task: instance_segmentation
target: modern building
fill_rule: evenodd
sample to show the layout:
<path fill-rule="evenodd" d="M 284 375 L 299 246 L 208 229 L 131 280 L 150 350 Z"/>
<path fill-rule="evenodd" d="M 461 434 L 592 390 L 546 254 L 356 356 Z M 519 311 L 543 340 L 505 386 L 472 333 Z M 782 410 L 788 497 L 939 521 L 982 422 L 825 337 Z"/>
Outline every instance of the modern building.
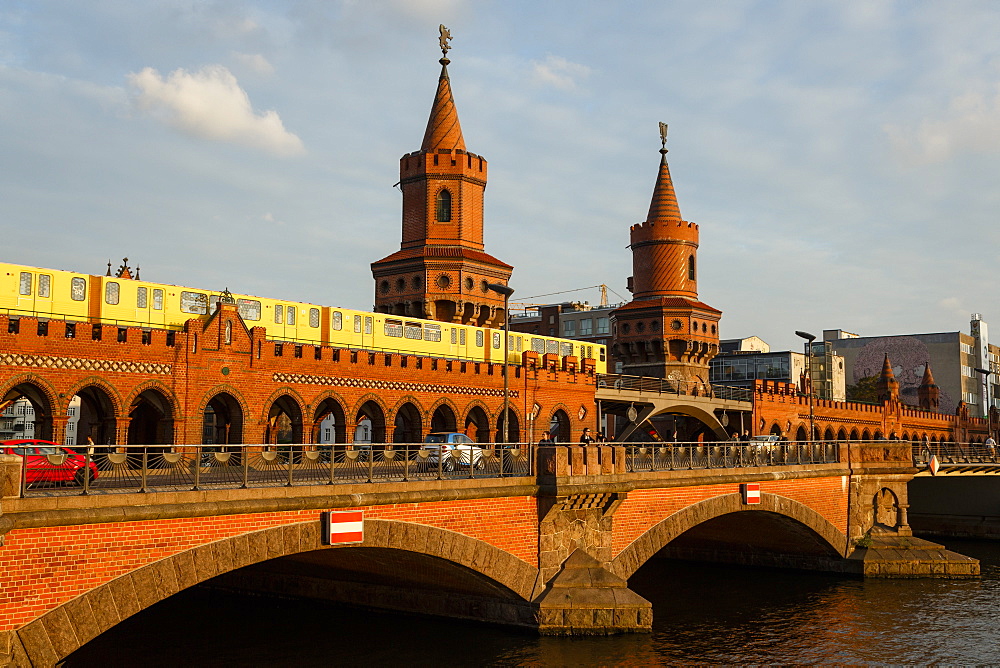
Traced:
<path fill-rule="evenodd" d="M 711 384 L 752 389 L 756 380 L 768 380 L 796 384 L 805 392 L 803 382 L 809 363 L 808 357 L 804 352 L 788 351 L 771 351 L 769 345 L 757 336 L 744 339 L 732 339 L 720 341 L 720 353 L 711 360 L 709 377 Z M 846 397 L 845 366 L 843 357 L 836 354 L 828 342 L 813 342 L 812 350 L 811 382 L 816 398 L 843 401 Z"/>
<path fill-rule="evenodd" d="M 988 328 L 979 313 L 971 315 L 970 333 L 951 332 L 870 337 L 847 333 L 842 330 L 824 330 L 824 340 L 831 345 L 834 353 L 843 357 L 847 384 L 853 385 L 867 378 L 878 378 L 887 355 L 891 363 L 893 373 L 900 386 L 900 400 L 904 405 L 920 406 L 919 389 L 929 368 L 940 393 L 938 412 L 954 413 L 960 402 L 965 402 L 972 417 L 986 417 L 990 406 L 1000 408 L 997 382 L 1000 371 L 1000 347 L 988 343 Z"/>
<path fill-rule="evenodd" d="M 592 306 L 587 302 L 575 301 L 527 307 L 524 311 L 516 313 L 512 311 L 510 326 L 512 331 L 586 341 L 607 346 L 611 340 L 610 315 L 620 304 Z M 608 362 L 608 372 L 621 372 L 616 366 L 621 364 L 612 357 Z"/>
<path fill-rule="evenodd" d="M 0 413 L 0 440 L 23 439 L 30 439 L 35 438 L 35 411 L 30 401 L 23 397 L 7 403 Z M 76 396 L 71 401 L 67 410 L 67 418 L 65 433 L 65 445 L 73 445 L 77 443 L 77 429 L 79 418 L 80 397 Z"/>

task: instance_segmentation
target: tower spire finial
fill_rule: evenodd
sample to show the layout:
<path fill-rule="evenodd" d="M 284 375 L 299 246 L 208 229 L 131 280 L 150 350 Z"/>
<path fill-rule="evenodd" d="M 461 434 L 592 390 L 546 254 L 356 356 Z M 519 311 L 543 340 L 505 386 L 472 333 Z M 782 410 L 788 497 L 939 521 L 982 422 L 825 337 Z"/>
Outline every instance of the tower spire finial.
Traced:
<path fill-rule="evenodd" d="M 442 51 L 443 58 L 439 61 L 443 66 L 447 66 L 451 61 L 447 58 L 447 52 L 451 49 L 450 42 L 452 38 L 450 30 L 441 23 L 439 26 L 439 45 Z"/>
<path fill-rule="evenodd" d="M 667 137 L 668 125 L 663 122 L 659 122 L 659 129 L 661 141 L 661 154 L 667 153 L 667 149 L 665 147 L 667 141 Z"/>

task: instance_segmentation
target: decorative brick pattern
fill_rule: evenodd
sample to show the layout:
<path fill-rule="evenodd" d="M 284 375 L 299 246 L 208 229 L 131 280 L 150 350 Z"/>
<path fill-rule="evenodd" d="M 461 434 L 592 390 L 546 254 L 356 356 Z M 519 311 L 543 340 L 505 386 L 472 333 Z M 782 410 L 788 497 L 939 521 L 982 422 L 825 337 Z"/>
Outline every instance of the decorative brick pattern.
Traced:
<path fill-rule="evenodd" d="M 92 372 L 131 373 L 153 375 L 170 375 L 172 371 L 172 366 L 168 364 L 148 363 L 129 361 L 57 357 L 14 353 L 0 354 L 0 365 L 33 368 L 77 370 Z"/>

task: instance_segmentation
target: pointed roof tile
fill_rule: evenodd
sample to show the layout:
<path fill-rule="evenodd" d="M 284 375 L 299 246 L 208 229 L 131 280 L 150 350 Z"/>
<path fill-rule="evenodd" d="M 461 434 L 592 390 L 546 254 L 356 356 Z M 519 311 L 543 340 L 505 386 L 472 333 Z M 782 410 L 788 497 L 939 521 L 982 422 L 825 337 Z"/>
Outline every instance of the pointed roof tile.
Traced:
<path fill-rule="evenodd" d="M 666 159 L 666 149 L 661 149 L 661 161 L 658 176 L 646 222 L 664 224 L 668 223 L 679 224 L 682 220 L 668 165 Z"/>
<path fill-rule="evenodd" d="M 421 151 L 433 151 L 438 149 L 459 150 L 466 150 L 465 144 L 451 88 L 447 70 L 448 58 L 441 58 L 442 69 L 434 101 L 421 147 Z"/>

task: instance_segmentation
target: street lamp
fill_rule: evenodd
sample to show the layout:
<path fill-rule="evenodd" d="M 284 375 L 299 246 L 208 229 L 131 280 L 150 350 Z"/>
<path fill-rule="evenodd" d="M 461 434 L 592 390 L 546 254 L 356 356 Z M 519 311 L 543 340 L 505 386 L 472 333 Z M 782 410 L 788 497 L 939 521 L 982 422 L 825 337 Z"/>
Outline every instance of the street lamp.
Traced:
<path fill-rule="evenodd" d="M 814 438 L 814 406 L 812 380 L 812 375 L 813 365 L 812 361 L 813 355 L 812 342 L 816 339 L 815 335 L 802 331 L 795 331 L 796 335 L 806 340 L 805 344 L 807 357 L 807 376 L 808 386 L 802 389 L 808 389 L 809 405 L 809 433 L 808 442 L 812 442 Z"/>
<path fill-rule="evenodd" d="M 506 285 L 495 283 L 488 283 L 487 288 L 492 291 L 502 295 L 504 299 L 504 333 L 503 354 L 504 358 L 503 379 L 503 392 L 504 394 L 502 430 L 501 443 L 507 443 L 509 436 L 509 393 L 508 389 L 509 383 L 509 326 L 510 322 L 509 311 L 509 297 L 514 293 L 514 289 Z"/>

